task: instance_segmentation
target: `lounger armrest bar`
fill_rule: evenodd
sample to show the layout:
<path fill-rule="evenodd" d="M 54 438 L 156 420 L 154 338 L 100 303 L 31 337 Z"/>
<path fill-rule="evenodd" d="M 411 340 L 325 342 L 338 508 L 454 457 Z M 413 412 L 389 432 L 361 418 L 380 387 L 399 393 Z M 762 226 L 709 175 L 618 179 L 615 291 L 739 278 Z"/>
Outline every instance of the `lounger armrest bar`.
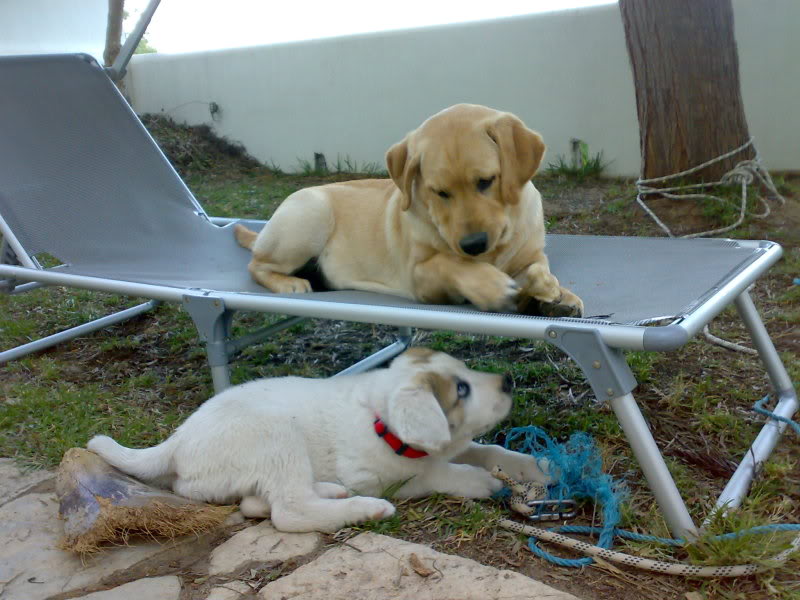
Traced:
<path fill-rule="evenodd" d="M 674 326 L 682 328 L 686 332 L 687 340 L 695 335 L 708 323 L 730 304 L 779 260 L 783 253 L 782 247 L 778 243 L 764 242 L 757 242 L 758 246 L 764 250 L 762 257 L 750 264 L 721 287 L 714 295 L 713 299 L 703 304 Z M 644 350 L 667 351 L 672 350 L 680 346 L 669 346 L 670 342 L 679 342 L 679 335 L 672 331 L 659 333 L 657 329 L 670 329 L 668 327 L 650 329 L 645 335 Z"/>
<path fill-rule="evenodd" d="M 453 311 L 332 302 L 294 297 L 284 297 L 268 294 L 255 294 L 192 290 L 219 299 L 231 310 L 275 313 L 298 316 L 431 329 L 448 329 L 461 332 L 545 340 L 547 328 L 555 323 L 568 324 L 574 329 L 597 330 L 605 343 L 614 348 L 634 350 L 642 350 L 645 327 L 607 324 L 573 319 L 553 319 L 507 315 L 494 315 L 488 320 L 485 312 Z M 64 285 L 79 288 L 182 303 L 186 290 L 182 288 L 122 281 L 47 271 L 36 271 L 19 267 L 0 265 L 0 276 L 10 276 L 22 281 L 39 281 L 52 285 Z"/>
<path fill-rule="evenodd" d="M 42 287 L 46 287 L 46 284 L 38 282 L 32 282 L 24 284 L 15 286 L 12 292 L 11 290 L 11 295 L 19 295 Z"/>
<path fill-rule="evenodd" d="M 241 218 L 221 217 L 209 216 L 209 221 L 214 224 L 218 226 L 224 226 L 229 224 L 248 220 Z"/>
<path fill-rule="evenodd" d="M 686 329 L 681 324 L 671 324 L 666 326 L 649 328 L 644 332 L 643 347 L 644 351 L 650 351 L 665 352 L 674 350 L 681 347 L 688 342 L 691 337 Z"/>
<path fill-rule="evenodd" d="M 38 270 L 39 266 L 33 258 L 27 254 L 22 245 L 1 214 L 0 217 L 0 232 L 5 242 L 14 254 L 16 259 L 22 266 Z"/>
<path fill-rule="evenodd" d="M 236 223 L 240 223 L 253 228 L 261 228 L 269 221 L 260 219 L 240 218 L 218 217 L 208 217 L 209 221 L 213 224 L 219 227 L 224 227 Z"/>

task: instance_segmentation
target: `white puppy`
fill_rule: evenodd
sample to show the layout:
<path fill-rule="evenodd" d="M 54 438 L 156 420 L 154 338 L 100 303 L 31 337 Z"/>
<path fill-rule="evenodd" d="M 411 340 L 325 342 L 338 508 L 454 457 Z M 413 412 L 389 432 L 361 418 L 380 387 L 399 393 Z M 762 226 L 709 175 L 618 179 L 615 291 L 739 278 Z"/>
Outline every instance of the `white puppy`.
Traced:
<path fill-rule="evenodd" d="M 150 449 L 127 449 L 106 436 L 95 436 L 86 446 L 118 469 L 141 479 L 171 487 L 177 494 L 197 500 L 218 503 L 241 501 L 241 510 L 247 517 L 270 517 L 276 529 L 287 531 L 334 531 L 348 524 L 391 516 L 395 509 L 390 502 L 378 498 L 390 485 L 404 482 L 396 498 L 420 497 L 436 492 L 472 498 L 488 497 L 502 486 L 489 472 L 496 464 L 517 480 L 547 482 L 548 478 L 534 458 L 493 445 L 479 445 L 471 439 L 495 426 L 511 409 L 511 377 L 473 371 L 449 355 L 415 347 L 394 360 L 389 368 L 328 379 L 281 378 L 257 380 L 225 390 L 202 405 L 164 442 Z"/>

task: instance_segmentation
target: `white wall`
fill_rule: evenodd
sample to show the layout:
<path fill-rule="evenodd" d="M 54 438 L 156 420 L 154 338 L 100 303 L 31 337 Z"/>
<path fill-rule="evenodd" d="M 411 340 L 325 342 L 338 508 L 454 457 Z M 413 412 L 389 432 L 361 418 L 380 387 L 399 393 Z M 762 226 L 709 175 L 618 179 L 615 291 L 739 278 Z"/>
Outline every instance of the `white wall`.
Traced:
<path fill-rule="evenodd" d="M 800 171 L 800 34 L 800 0 L 734 0 L 734 12 L 740 69 L 740 76 L 743 100 L 750 133 L 755 137 L 756 146 L 769 169 Z"/>
<path fill-rule="evenodd" d="M 608 170 L 612 174 L 637 175 L 640 163 L 634 90 L 618 8 L 614 5 L 480 22 L 221 51 L 176 55 L 136 55 L 129 71 L 128 86 L 136 112 L 165 112 L 180 122 L 212 124 L 219 133 L 244 144 L 256 158 L 292 170 L 300 158 L 311 160 L 314 152 L 324 152 L 330 164 L 338 155 L 362 162 L 382 162 L 386 149 L 432 113 L 457 102 L 473 102 L 513 112 L 542 134 L 549 148 L 545 162 L 569 151 L 570 137 L 586 140 L 592 153 L 602 150 L 612 162 Z M 743 94 L 749 125 L 769 169 L 800 169 L 800 36 L 795 35 L 800 18 L 799 0 L 734 0 Z M 208 105 L 215 101 L 222 110 L 212 122 Z"/>
<path fill-rule="evenodd" d="M 104 47 L 108 8 L 108 0 L 0 0 L 0 55 L 82 52 L 89 53 L 101 62 Z"/>

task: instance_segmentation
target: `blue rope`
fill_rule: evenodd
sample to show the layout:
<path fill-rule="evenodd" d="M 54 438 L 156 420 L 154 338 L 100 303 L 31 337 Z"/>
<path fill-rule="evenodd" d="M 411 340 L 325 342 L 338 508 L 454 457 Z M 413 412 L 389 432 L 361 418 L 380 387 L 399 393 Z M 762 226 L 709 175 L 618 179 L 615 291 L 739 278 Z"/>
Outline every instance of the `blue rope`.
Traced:
<path fill-rule="evenodd" d="M 533 426 L 512 428 L 506 435 L 505 444 L 506 448 L 513 446 L 520 452 L 528 453 L 538 459 L 546 458 L 549 462 L 551 471 L 556 480 L 549 488 L 549 497 L 556 500 L 569 499 L 590 499 L 600 505 L 603 525 L 599 530 L 598 547 L 612 548 L 615 529 L 620 520 L 619 506 L 626 493 L 622 485 L 603 472 L 600 454 L 591 436 L 581 432 L 573 434 L 565 444 L 557 444 L 540 428 Z M 594 563 L 592 558 L 566 559 L 555 556 L 538 547 L 536 538 L 530 537 L 528 545 L 533 553 L 557 565 L 571 567 L 581 567 Z"/>
<path fill-rule="evenodd" d="M 623 485 L 602 472 L 600 454 L 591 436 L 584 433 L 574 433 L 565 444 L 557 444 L 540 428 L 533 426 L 512 428 L 506 435 L 505 448 L 514 446 L 516 450 L 534 456 L 537 460 L 545 458 L 550 462 L 551 475 L 557 480 L 548 488 L 550 498 L 558 500 L 569 498 L 588 498 L 602 506 L 603 527 L 573 526 L 561 526 L 553 528 L 548 531 L 589 535 L 599 535 L 597 546 L 610 550 L 616 537 L 637 541 L 652 542 L 676 547 L 686 545 L 686 540 L 646 535 L 616 528 L 620 520 L 619 505 L 626 495 Z M 749 529 L 710 537 L 707 541 L 719 541 L 776 531 L 800 531 L 800 524 L 775 524 L 754 527 Z M 567 567 L 582 567 L 594 563 L 593 558 L 567 559 L 553 555 L 539 547 L 537 538 L 529 537 L 528 546 L 532 553 L 556 565 Z M 771 418 L 787 423 L 800 435 L 800 425 L 793 421 L 777 415 L 763 408 L 768 396 L 755 403 L 754 410 Z M 508 490 L 503 490 L 503 495 L 509 495 Z"/>
<path fill-rule="evenodd" d="M 764 404 L 769 400 L 769 394 L 755 403 L 753 410 L 758 413 L 768 417 L 777 421 L 783 422 L 792 427 L 796 434 L 800 437 L 800 424 L 799 424 L 791 419 L 786 418 L 776 414 L 764 408 Z"/>

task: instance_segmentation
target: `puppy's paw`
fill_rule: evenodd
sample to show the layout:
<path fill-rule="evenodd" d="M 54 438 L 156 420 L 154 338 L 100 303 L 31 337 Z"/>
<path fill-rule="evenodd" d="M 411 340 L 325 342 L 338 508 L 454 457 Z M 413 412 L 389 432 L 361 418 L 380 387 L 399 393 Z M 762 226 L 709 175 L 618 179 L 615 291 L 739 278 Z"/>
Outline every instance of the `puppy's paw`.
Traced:
<path fill-rule="evenodd" d="M 517 313 L 534 316 L 557 317 L 555 318 L 565 317 L 580 318 L 583 314 L 583 304 L 580 298 L 569 292 L 563 294 L 557 299 L 553 301 L 545 301 L 523 294 L 518 297 L 517 304 Z"/>
<path fill-rule="evenodd" d="M 272 291 L 279 294 L 302 293 L 308 293 L 312 291 L 309 281 L 301 278 L 290 276 L 283 276 L 279 279 L 275 279 L 273 276 L 268 287 Z"/>
<path fill-rule="evenodd" d="M 380 520 L 393 516 L 396 510 L 393 504 L 385 500 L 371 497 L 354 497 L 347 500 L 350 504 L 349 508 L 351 513 L 348 519 L 348 524 L 357 523 L 370 520 Z"/>
<path fill-rule="evenodd" d="M 472 467 L 470 472 L 461 477 L 457 483 L 450 489 L 445 491 L 446 493 L 467 498 L 487 498 L 491 496 L 502 489 L 503 483 L 490 474 L 490 472 L 478 467 Z"/>
<path fill-rule="evenodd" d="M 369 520 L 378 520 L 388 518 L 394 515 L 396 510 L 395 506 L 386 500 L 378 499 L 369 516 Z"/>
<path fill-rule="evenodd" d="M 240 510 L 242 515 L 247 518 L 257 518 L 261 519 L 270 517 L 270 505 L 262 498 L 255 496 L 245 496 L 240 503 Z"/>
<path fill-rule="evenodd" d="M 572 309 L 574 313 L 572 316 L 576 317 L 580 317 L 584 315 L 584 304 L 580 297 L 565 288 L 561 288 L 562 295 L 561 296 L 560 303 Z"/>
<path fill-rule="evenodd" d="M 335 483 L 325 482 L 317 482 L 313 484 L 315 493 L 322 498 L 337 499 L 347 498 L 350 495 L 345 487 Z"/>
<path fill-rule="evenodd" d="M 498 462 L 498 466 L 508 475 L 515 480 L 519 482 L 536 482 L 545 485 L 552 483 L 553 479 L 550 472 L 550 462 L 546 459 L 537 459 L 530 455 L 514 452 L 516 453 L 506 455 Z"/>
<path fill-rule="evenodd" d="M 516 305 L 516 300 L 520 288 L 516 281 L 505 273 L 491 265 L 479 262 L 474 269 L 474 275 L 469 282 L 462 282 L 462 293 L 469 301 L 483 311 L 512 312 Z"/>

